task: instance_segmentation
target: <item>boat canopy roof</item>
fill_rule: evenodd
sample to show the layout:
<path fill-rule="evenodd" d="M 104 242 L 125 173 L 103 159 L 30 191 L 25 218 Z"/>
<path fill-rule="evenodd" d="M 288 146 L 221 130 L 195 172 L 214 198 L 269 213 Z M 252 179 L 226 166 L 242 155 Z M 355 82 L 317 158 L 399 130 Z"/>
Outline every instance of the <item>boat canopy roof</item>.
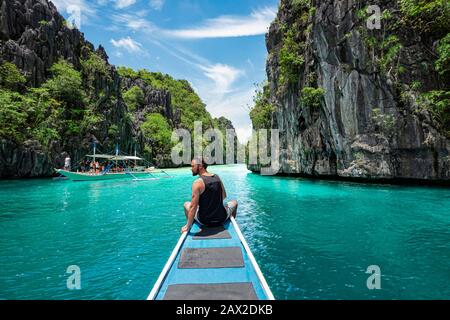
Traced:
<path fill-rule="evenodd" d="M 86 155 L 87 157 L 103 159 L 110 159 L 114 156 L 111 155 L 103 154 L 97 154 L 93 155 Z"/>
<path fill-rule="evenodd" d="M 116 160 L 120 161 L 121 160 L 143 160 L 145 159 L 135 156 L 131 156 L 113 155 L 101 154 L 98 154 L 94 155 L 85 155 L 88 157 L 95 158 L 112 160 Z"/>

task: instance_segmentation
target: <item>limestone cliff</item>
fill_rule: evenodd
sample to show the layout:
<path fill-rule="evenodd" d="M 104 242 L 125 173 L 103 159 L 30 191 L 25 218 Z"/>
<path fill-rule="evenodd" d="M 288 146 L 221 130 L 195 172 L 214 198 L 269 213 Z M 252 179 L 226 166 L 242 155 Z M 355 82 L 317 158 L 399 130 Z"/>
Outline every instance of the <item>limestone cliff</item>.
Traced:
<path fill-rule="evenodd" d="M 178 87 L 174 87 L 172 92 L 163 88 L 156 88 L 142 79 L 123 77 L 113 65 L 109 64 L 107 54 L 101 45 L 96 49 L 78 29 L 70 27 L 51 2 L 46 0 L 0 0 L 0 69 L 8 63 L 15 65 L 26 82 L 13 89 L 1 87 L 0 114 L 22 119 L 16 129 L 20 134 L 20 138 L 0 127 L 0 178 L 19 177 L 37 177 L 50 176 L 54 174 L 53 168 L 60 168 L 68 153 L 75 163 L 90 151 L 94 140 L 101 152 L 112 152 L 117 144 L 123 152 L 132 153 L 136 147 L 138 154 L 147 154 L 149 160 L 160 166 L 170 165 L 166 154 L 163 161 L 158 161 L 155 154 L 146 153 L 150 139 L 144 137 L 141 126 L 148 114 L 161 114 L 168 124 L 168 130 L 185 125 L 189 119 L 207 119 L 212 126 L 212 120 L 204 105 L 185 80 L 174 80 L 169 75 L 156 74 L 165 80 L 169 79 L 181 87 L 187 87 L 195 97 L 199 105 L 195 111 L 179 107 L 180 101 L 173 102 L 175 93 L 179 101 Z M 40 139 L 32 131 L 39 119 L 34 116 L 34 106 L 21 107 L 13 105 L 18 99 L 26 104 L 27 95 L 32 89 L 42 87 L 52 76 L 51 67 L 62 59 L 68 63 L 80 77 L 83 101 L 66 104 L 58 104 L 56 120 L 58 124 L 47 123 L 52 126 L 50 138 Z M 133 108 L 124 101 L 124 93 L 133 86 L 142 89 L 143 101 Z M 44 110 L 40 119 L 48 117 L 49 111 Z M 0 123 L 9 120 L 1 119 Z M 0 83 L 4 83 L 4 79 L 0 79 Z M 154 76 L 147 72 L 147 76 Z"/>
<path fill-rule="evenodd" d="M 450 180 L 449 101 L 449 73 L 436 68 L 440 44 L 449 33 L 448 12 L 439 8 L 422 16 L 416 13 L 410 15 L 408 5 L 416 4 L 420 1 L 377 1 L 381 11 L 381 28 L 372 30 L 367 27 L 369 1 L 333 0 L 314 1 L 300 0 L 281 0 L 278 13 L 266 36 L 268 55 L 266 71 L 268 79 L 262 99 L 270 106 L 268 120 L 272 128 L 280 128 L 281 142 L 281 173 L 328 177 L 343 177 L 373 179 L 393 179 Z M 249 166 L 252 170 L 259 171 L 259 166 Z"/>

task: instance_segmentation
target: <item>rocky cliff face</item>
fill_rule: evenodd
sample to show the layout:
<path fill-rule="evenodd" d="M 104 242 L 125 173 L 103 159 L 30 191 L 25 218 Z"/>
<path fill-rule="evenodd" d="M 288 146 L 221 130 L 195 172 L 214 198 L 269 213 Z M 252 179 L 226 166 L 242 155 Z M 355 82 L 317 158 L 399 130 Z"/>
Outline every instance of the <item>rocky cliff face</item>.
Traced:
<path fill-rule="evenodd" d="M 432 90 L 449 90 L 449 76 L 436 73 L 434 66 L 437 42 L 449 30 L 425 33 L 406 23 L 401 26 L 401 19 L 408 21 L 402 14 L 398 1 L 378 1 L 382 14 L 382 29 L 368 30 L 364 16 L 371 1 L 332 0 L 316 1 L 282 0 L 276 20 L 272 24 L 266 38 L 268 53 L 267 67 L 268 85 L 268 102 L 274 107 L 271 119 L 271 127 L 280 129 L 281 139 L 281 173 L 317 176 L 381 179 L 398 179 L 450 180 L 450 142 L 445 128 L 433 115 L 432 111 L 421 107 L 418 102 L 420 94 Z M 260 169 L 256 166 L 252 166 L 254 172 Z"/>
<path fill-rule="evenodd" d="M 171 96 L 169 92 L 165 90 L 160 90 L 150 87 L 143 79 L 133 79 L 125 77 L 122 80 L 122 85 L 123 91 L 128 90 L 135 86 L 141 89 L 143 93 L 143 103 L 139 105 L 136 111 L 134 112 L 136 120 L 135 125 L 137 129 L 145 120 L 145 115 L 151 113 L 159 113 L 165 116 L 168 120 L 171 126 L 174 127 L 178 126 L 180 121 L 179 116 L 180 110 L 173 111 L 171 100 Z"/>
<path fill-rule="evenodd" d="M 61 166 L 67 153 L 74 159 L 79 159 L 90 150 L 92 141 L 95 140 L 106 148 L 112 148 L 114 143 L 108 135 L 108 128 L 114 124 L 121 129 L 117 137 L 123 150 L 130 150 L 135 142 L 131 133 L 131 124 L 125 120 L 126 106 L 121 99 L 109 99 L 113 97 L 120 97 L 120 78 L 114 67 L 107 63 L 108 57 L 101 46 L 95 51 L 92 44 L 85 40 L 83 34 L 76 29 L 69 29 L 63 17 L 59 14 L 53 4 L 47 1 L 4 0 L 0 2 L 0 56 L 2 61 L 8 61 L 14 63 L 23 73 L 27 79 L 27 87 L 38 87 L 50 76 L 49 69 L 55 62 L 62 58 L 71 63 L 77 71 L 81 69 L 81 60 L 87 57 L 88 51 L 93 51 L 105 60 L 107 67 L 107 77 L 103 75 L 95 75 L 93 80 L 94 94 L 104 91 L 104 96 L 98 100 L 98 107 L 105 119 L 99 128 L 85 132 L 80 137 L 74 136 L 66 136 L 60 141 L 54 141 L 48 148 L 44 148 L 36 141 L 26 141 L 22 144 L 15 143 L 4 137 L 0 145 L 0 177 L 25 177 L 48 176 L 53 174 L 53 168 Z"/>
<path fill-rule="evenodd" d="M 171 128 L 180 126 L 181 111 L 172 105 L 171 94 L 166 90 L 152 88 L 141 79 L 121 77 L 115 67 L 108 63 L 108 57 L 103 47 L 95 48 L 90 42 L 86 41 L 83 34 L 75 28 L 71 29 L 52 3 L 46 0 L 0 0 L 0 64 L 12 61 L 26 78 L 26 88 L 38 87 L 51 77 L 50 67 L 61 59 L 68 62 L 82 75 L 83 89 L 89 101 L 89 106 L 85 106 L 85 111 L 91 112 L 101 120 L 75 134 L 69 134 L 65 131 L 60 132 L 61 138 L 44 145 L 33 139 L 17 142 L 6 135 L 0 136 L 0 178 L 13 177 L 32 177 L 51 176 L 54 172 L 53 168 L 61 167 L 67 154 L 71 156 L 73 163 L 91 151 L 93 141 L 97 141 L 97 145 L 102 152 L 111 152 L 118 142 L 121 152 L 132 153 L 136 147 L 138 153 L 143 154 L 146 141 L 140 127 L 148 113 L 160 113 L 165 117 Z M 124 101 L 122 93 L 136 85 L 143 91 L 144 100 L 135 111 L 130 110 Z M 105 65 L 104 72 L 88 71 L 82 66 L 93 53 L 102 60 L 100 65 Z M 164 164 L 156 163 L 156 165 L 167 165 L 167 160 Z M 64 109 L 63 115 L 69 111 Z"/>

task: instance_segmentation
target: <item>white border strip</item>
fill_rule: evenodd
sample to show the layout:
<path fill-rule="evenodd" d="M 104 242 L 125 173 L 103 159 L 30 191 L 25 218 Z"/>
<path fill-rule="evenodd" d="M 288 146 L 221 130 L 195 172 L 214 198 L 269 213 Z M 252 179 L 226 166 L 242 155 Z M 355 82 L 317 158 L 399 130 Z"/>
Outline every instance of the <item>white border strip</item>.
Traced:
<path fill-rule="evenodd" d="M 252 264 L 264 290 L 268 298 L 268 300 L 275 300 L 275 298 L 272 293 L 259 267 L 246 241 L 241 232 L 239 227 L 237 223 L 233 217 L 230 217 L 231 221 L 242 244 L 247 253 L 248 256 Z"/>
<path fill-rule="evenodd" d="M 161 273 L 147 298 L 147 300 L 154 300 L 156 297 L 162 284 L 172 265 L 181 247 L 189 232 L 189 229 L 188 231 L 183 233 L 180 237 L 173 251 L 172 252 Z"/>

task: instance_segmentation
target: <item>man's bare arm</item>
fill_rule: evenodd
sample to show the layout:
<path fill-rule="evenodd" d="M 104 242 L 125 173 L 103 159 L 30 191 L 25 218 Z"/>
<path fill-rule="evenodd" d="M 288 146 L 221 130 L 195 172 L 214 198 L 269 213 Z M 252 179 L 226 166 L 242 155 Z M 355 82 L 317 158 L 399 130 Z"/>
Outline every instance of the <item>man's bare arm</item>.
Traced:
<path fill-rule="evenodd" d="M 194 217 L 198 207 L 200 194 L 201 190 L 201 185 L 198 180 L 193 183 L 192 190 L 192 196 L 191 203 L 188 214 L 188 220 L 186 225 L 188 230 L 193 223 L 194 219 Z"/>

